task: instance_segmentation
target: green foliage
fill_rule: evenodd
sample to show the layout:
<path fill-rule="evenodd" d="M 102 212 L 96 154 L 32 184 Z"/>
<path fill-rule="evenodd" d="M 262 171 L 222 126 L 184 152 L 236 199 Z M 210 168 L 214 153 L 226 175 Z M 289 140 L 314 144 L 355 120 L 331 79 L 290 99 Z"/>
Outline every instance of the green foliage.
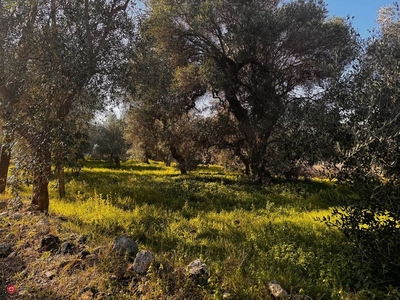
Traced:
<path fill-rule="evenodd" d="M 207 153 L 209 141 L 204 138 L 209 130 L 205 126 L 204 116 L 199 116 L 197 105 L 198 98 L 204 95 L 206 91 L 197 67 L 191 66 L 173 65 L 167 53 L 157 45 L 147 28 L 149 22 L 143 22 L 141 29 L 141 36 L 131 62 L 132 67 L 131 76 L 135 79 L 128 85 L 132 97 L 130 110 L 126 117 L 128 126 L 126 134 L 130 140 L 135 143 L 136 152 L 142 152 L 141 155 L 146 162 L 150 159 L 162 160 L 169 164 L 173 158 L 177 162 L 176 167 L 183 173 L 193 170 L 202 162 L 202 156 Z"/>
<path fill-rule="evenodd" d="M 354 249 L 350 256 L 352 270 L 356 270 L 357 276 L 352 283 L 358 290 L 364 288 L 370 291 L 369 296 L 379 298 L 396 298 L 396 295 L 385 295 L 390 286 L 397 286 L 400 279 L 399 267 L 400 245 L 400 217 L 399 194 L 400 190 L 399 163 L 400 152 L 399 91 L 399 64 L 398 55 L 400 48 L 398 37 L 400 30 L 400 9 L 397 4 L 385 7 L 378 13 L 379 27 L 371 39 L 366 41 L 364 51 L 331 94 L 331 98 L 336 100 L 337 106 L 342 119 L 338 130 L 344 134 L 336 136 L 339 156 L 336 162 L 341 164 L 341 169 L 338 175 L 339 182 L 346 182 L 358 195 L 341 202 L 340 208 L 332 209 L 332 219 L 327 220 L 328 224 L 338 228 L 347 236 Z"/>
<path fill-rule="evenodd" d="M 2 0 L 0 7 L 0 117 L 12 134 L 21 139 L 26 146 L 22 155 L 13 158 L 25 162 L 25 169 L 29 169 L 35 173 L 32 201 L 42 211 L 48 211 L 48 182 L 51 174 L 51 164 L 55 163 L 59 166 L 65 163 L 64 158 L 78 150 L 74 147 L 81 142 L 75 134 L 84 131 L 83 126 L 93 115 L 95 111 L 103 106 L 107 98 L 114 94 L 126 60 L 125 56 L 132 34 L 134 21 L 132 15 L 126 12 L 134 6 L 128 1 L 87 1 L 80 3 L 73 1 L 66 2 L 54 0 L 49 3 L 38 1 L 14 1 L 15 10 L 4 9 L 5 4 Z"/>
<path fill-rule="evenodd" d="M 246 165 L 246 172 L 252 173 L 254 179 L 261 183 L 271 180 L 271 172 L 283 174 L 295 163 L 307 161 L 311 162 L 330 154 L 326 149 L 333 143 L 326 144 L 325 135 L 318 144 L 325 145 L 324 151 L 312 153 L 313 141 L 321 136 L 315 129 L 325 122 L 316 116 L 323 115 L 333 107 L 320 97 L 326 87 L 340 75 L 344 68 L 354 57 L 356 45 L 351 26 L 341 19 L 329 20 L 323 3 L 314 1 L 252 1 L 240 0 L 234 1 L 193 1 L 160 0 L 150 1 L 149 18 L 145 25 L 151 35 L 154 46 L 174 70 L 175 88 L 185 95 L 202 96 L 212 105 L 211 111 L 215 119 L 231 120 L 223 123 L 226 128 L 218 130 L 219 139 L 213 140 L 219 147 L 231 150 Z M 305 118 L 297 115 L 298 111 L 312 116 Z M 291 119 L 295 119 L 299 123 L 289 125 Z M 179 99 L 180 105 L 188 103 Z M 309 121 L 318 119 L 318 124 Z"/>
<path fill-rule="evenodd" d="M 126 153 L 129 147 L 129 143 L 125 140 L 124 135 L 124 122 L 122 119 L 118 119 L 114 112 L 107 115 L 106 119 L 103 124 L 96 125 L 92 125 L 91 131 L 89 136 L 91 149 L 90 154 L 92 158 L 99 159 L 107 159 L 110 163 L 115 165 L 116 167 L 120 167 L 121 160 L 126 159 L 127 153 Z"/>
<path fill-rule="evenodd" d="M 332 218 L 325 219 L 327 224 L 338 228 L 347 236 L 354 246 L 355 251 L 350 254 L 351 268 L 357 272 L 357 277 L 353 278 L 352 284 L 358 289 L 369 289 L 384 292 L 388 286 L 396 286 L 400 278 L 399 267 L 400 269 L 400 226 L 399 187 L 387 184 L 371 190 L 372 189 L 364 187 L 359 193 L 361 197 L 355 201 L 347 201 L 347 205 L 332 209 Z"/>

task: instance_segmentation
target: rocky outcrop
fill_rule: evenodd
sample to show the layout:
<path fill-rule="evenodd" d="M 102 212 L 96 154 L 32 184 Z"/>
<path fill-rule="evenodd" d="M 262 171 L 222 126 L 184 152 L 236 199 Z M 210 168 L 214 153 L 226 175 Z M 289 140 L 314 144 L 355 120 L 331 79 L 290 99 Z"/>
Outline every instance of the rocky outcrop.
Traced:
<path fill-rule="evenodd" d="M 268 287 L 271 294 L 277 299 L 288 299 L 289 295 L 281 286 L 282 285 L 278 284 L 275 280 L 273 280 L 268 283 Z"/>
<path fill-rule="evenodd" d="M 187 267 L 188 276 L 191 277 L 198 278 L 203 277 L 207 277 L 208 275 L 208 266 L 199 259 L 195 259 L 197 260 L 192 261 Z"/>
<path fill-rule="evenodd" d="M 136 255 L 132 268 L 135 272 L 139 274 L 146 274 L 150 266 L 154 261 L 154 256 L 152 252 L 146 250 L 142 250 Z"/>
<path fill-rule="evenodd" d="M 138 252 L 138 244 L 134 241 L 131 239 L 125 236 L 120 236 L 116 238 L 115 238 L 112 245 L 112 251 L 113 251 L 123 256 L 127 255 L 128 257 L 133 259 L 136 255 Z"/>

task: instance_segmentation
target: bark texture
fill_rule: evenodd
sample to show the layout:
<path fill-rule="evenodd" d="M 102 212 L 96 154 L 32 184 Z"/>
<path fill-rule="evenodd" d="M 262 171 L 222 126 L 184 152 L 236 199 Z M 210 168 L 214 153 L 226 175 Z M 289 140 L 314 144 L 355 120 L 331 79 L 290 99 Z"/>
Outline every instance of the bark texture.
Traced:
<path fill-rule="evenodd" d="M 9 167 L 11 154 L 10 151 L 11 150 L 9 144 L 5 144 L 1 145 L 0 162 L 0 193 L 4 193 L 6 189 L 7 178 Z"/>
<path fill-rule="evenodd" d="M 44 148 L 36 150 L 36 158 L 40 161 L 37 165 L 38 167 L 34 170 L 33 175 L 33 181 L 32 204 L 36 205 L 38 206 L 38 210 L 44 212 L 48 212 L 49 204 L 49 199 L 48 186 L 51 173 L 51 153 L 49 148 Z"/>

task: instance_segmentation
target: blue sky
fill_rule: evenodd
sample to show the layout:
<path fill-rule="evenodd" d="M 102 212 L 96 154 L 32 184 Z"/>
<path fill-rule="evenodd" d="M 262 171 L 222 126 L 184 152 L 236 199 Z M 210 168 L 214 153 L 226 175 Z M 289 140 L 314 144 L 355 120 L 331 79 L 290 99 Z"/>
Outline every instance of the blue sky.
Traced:
<path fill-rule="evenodd" d="M 383 6 L 387 6 L 393 4 L 394 0 L 325 0 L 330 15 L 340 16 L 338 17 L 355 16 L 352 22 L 354 28 L 360 33 L 363 38 L 370 36 L 368 29 L 372 29 L 376 27 L 377 11 Z"/>

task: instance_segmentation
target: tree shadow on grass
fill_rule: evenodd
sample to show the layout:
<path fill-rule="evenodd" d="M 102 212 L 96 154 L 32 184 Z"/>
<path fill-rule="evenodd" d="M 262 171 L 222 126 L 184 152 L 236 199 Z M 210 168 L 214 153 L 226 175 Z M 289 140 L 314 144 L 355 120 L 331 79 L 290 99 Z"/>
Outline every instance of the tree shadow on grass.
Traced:
<path fill-rule="evenodd" d="M 163 209 L 175 211 L 180 211 L 185 207 L 191 209 L 195 213 L 202 211 L 206 212 L 213 211 L 218 212 L 222 211 L 263 209 L 272 203 L 276 206 L 283 206 L 301 211 L 308 211 L 326 209 L 333 205 L 335 200 L 335 187 L 330 182 L 320 182 L 304 180 L 292 181 L 277 181 L 268 186 L 259 186 L 240 176 L 224 176 L 219 168 L 215 170 L 211 169 L 209 173 L 204 174 L 204 166 L 202 170 L 203 174 L 194 172 L 189 175 L 181 175 L 174 173 L 162 172 L 165 168 L 160 164 L 142 165 L 126 164 L 120 169 L 104 169 L 100 171 L 94 167 L 85 169 L 80 177 L 75 180 L 79 183 L 85 184 L 83 193 L 91 194 L 95 191 L 99 194 L 110 197 L 113 204 L 123 209 L 134 209 L 135 205 L 154 205 Z M 144 171 L 143 175 L 134 171 Z"/>

